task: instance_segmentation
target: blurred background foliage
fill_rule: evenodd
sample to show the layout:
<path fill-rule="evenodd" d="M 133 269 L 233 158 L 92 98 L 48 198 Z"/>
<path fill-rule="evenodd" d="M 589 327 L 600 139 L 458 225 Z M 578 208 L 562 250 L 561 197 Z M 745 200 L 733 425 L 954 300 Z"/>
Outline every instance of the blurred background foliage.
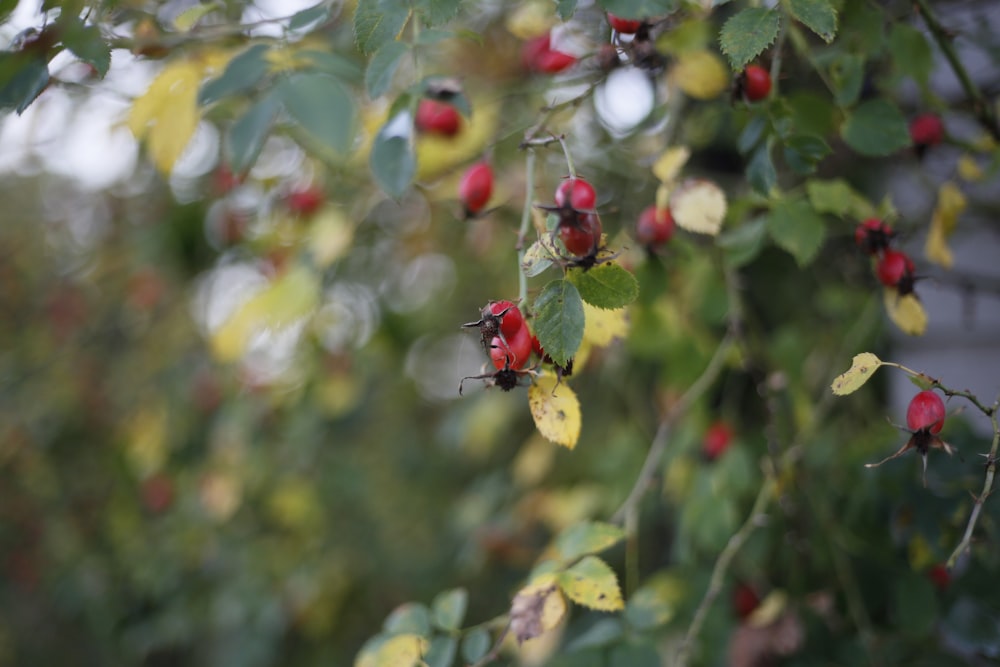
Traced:
<path fill-rule="evenodd" d="M 554 535 L 584 519 L 608 520 L 629 496 L 661 419 L 703 373 L 729 332 L 740 334 L 704 394 L 673 424 L 667 449 L 626 540 L 602 555 L 619 575 L 628 607 L 623 615 L 575 609 L 557 631 L 500 655 L 499 664 L 654 665 L 668 662 L 705 592 L 716 559 L 745 520 L 771 465 L 775 492 L 764 520 L 733 559 L 694 651 L 695 664 L 855 664 L 982 665 L 1000 656 L 996 502 L 986 503 L 970 553 L 950 575 L 938 569 L 961 538 L 982 479 L 989 438 L 955 413 L 943 432 L 962 456 L 931 452 L 928 487 L 922 488 L 915 454 L 871 472 L 862 466 L 895 450 L 906 436 L 888 424 L 883 374 L 849 398 L 833 398 L 828 384 L 860 350 L 892 359 L 893 341 L 869 258 L 854 248 L 855 205 L 823 217 L 814 254 L 762 231 L 768 209 L 801 195 L 805 178 L 846 179 L 864 209 L 894 214 L 883 187 L 892 169 L 924 169 L 911 147 L 861 158 L 837 134 L 859 99 L 886 97 L 909 114 L 926 105 L 953 114 L 954 127 L 974 127 L 975 109 L 937 96 L 928 83 L 938 50 L 909 3 L 814 2 L 837 11 L 840 35 L 830 45 L 790 23 L 778 97 L 760 106 L 729 99 L 730 74 L 707 93 L 690 82 L 674 89 L 675 69 L 649 71 L 652 111 L 624 133 L 594 110 L 588 88 L 608 75 L 587 60 L 560 77 L 525 73 L 519 54 L 526 34 L 561 24 L 554 3 L 422 2 L 424 38 L 403 31 L 419 58 L 402 61 L 383 94 L 369 97 L 349 4 L 326 3 L 298 14 L 256 3 L 99 3 L 87 14 L 83 3 L 22 3 L 5 27 L 11 54 L 25 54 L 23 21 L 39 30 L 65 16 L 84 16 L 108 51 L 107 66 L 95 44 L 44 45 L 48 89 L 5 122 L 0 240 L 0 568 L 0 664 L 347 665 L 397 606 L 463 586 L 470 606 L 448 649 L 482 657 L 488 647 L 467 647 L 473 627 L 501 615 Z M 584 430 L 574 451 L 554 446 L 536 434 L 522 389 L 507 393 L 457 383 L 485 361 L 476 334 L 459 330 L 488 300 L 517 298 L 516 238 L 525 196 L 544 203 L 568 170 L 558 144 L 540 149 L 530 194 L 521 140 L 544 115 L 547 129 L 564 134 L 577 171 L 595 184 L 608 241 L 641 284 L 627 337 L 594 354 L 568 381 L 580 397 Z M 150 144 L 112 143 L 153 76 L 185 58 L 228 61 L 252 42 L 281 53 L 256 79 L 196 108 L 194 140 L 165 171 Z M 392 103 L 412 105 L 418 73 L 457 77 L 474 113 L 457 139 L 416 138 L 416 184 L 387 199 L 369 171 L 368 150 Z M 668 135 L 693 150 L 685 175 L 712 179 L 730 195 L 728 225 L 719 239 L 683 233 L 654 253 L 632 240 L 634 220 L 657 196 L 651 168 Z M 670 2 L 671 26 L 655 44 L 673 62 L 689 50 L 709 49 L 716 58 L 692 78 L 718 74 L 717 31 L 743 4 L 712 10 Z M 334 73 L 348 98 L 340 126 L 293 110 L 288 74 Z M 492 213 L 464 221 L 454 193 L 463 167 L 485 153 L 498 174 Z M 778 150 L 790 126 L 828 146 L 804 175 L 791 170 Z M 602 7 L 580 1 L 568 31 L 584 51 L 609 39 Z M 287 108 L 248 137 L 233 133 L 233 122 L 277 89 Z M 972 129 L 954 142 L 995 180 L 996 150 Z M 774 143 L 775 182 L 744 136 L 754 122 Z M 715 460 L 703 453 L 705 432 L 720 421 L 732 431 L 731 445 Z M 770 601 L 770 617 L 750 623 L 739 597 Z M 13 57 L 3 60 L 5 92 L 27 65 Z M 894 222 L 905 235 L 920 236 L 930 223 L 928 217 Z M 543 105 L 577 95 L 580 101 L 543 115 Z M 104 163 L 119 165 L 104 181 L 91 170 Z M 86 114 L 96 99 L 116 114 Z M 343 128 L 350 130 L 348 151 L 335 150 Z M 660 3 L 616 3 L 639 12 Z M 408 3 L 377 3 L 389 15 Z M 397 617 L 385 631 L 414 628 Z"/>

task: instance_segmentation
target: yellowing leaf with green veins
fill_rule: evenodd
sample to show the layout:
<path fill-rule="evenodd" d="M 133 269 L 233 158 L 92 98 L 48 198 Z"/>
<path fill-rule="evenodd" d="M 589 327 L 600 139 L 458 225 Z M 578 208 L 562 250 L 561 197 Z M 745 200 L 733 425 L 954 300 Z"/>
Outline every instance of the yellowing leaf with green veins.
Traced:
<path fill-rule="evenodd" d="M 724 192 L 713 182 L 701 179 L 690 179 L 681 184 L 672 194 L 669 207 L 675 223 L 680 227 L 688 231 L 716 236 L 719 232 L 727 210 L 727 201 Z"/>
<path fill-rule="evenodd" d="M 354 228 L 343 213 L 338 208 L 331 206 L 325 206 L 314 218 L 309 233 L 309 247 L 317 264 L 321 268 L 326 268 L 342 257 L 350 249 L 354 233 Z"/>
<path fill-rule="evenodd" d="M 554 374 L 546 373 L 538 377 L 528 390 L 529 407 L 537 429 L 541 435 L 550 441 L 571 449 L 575 447 L 581 430 L 581 413 L 578 399 L 575 394 L 564 381 L 559 382 Z"/>
<path fill-rule="evenodd" d="M 624 609 L 624 603 L 615 573 L 604 561 L 595 556 L 586 556 L 570 568 L 559 574 L 558 578 L 559 586 L 568 598 L 580 605 L 600 611 L 618 611 Z"/>
<path fill-rule="evenodd" d="M 422 657 L 427 652 L 428 644 L 427 639 L 415 634 L 401 634 L 389 638 L 374 649 L 358 655 L 353 667 L 417 667 L 423 664 Z"/>
<path fill-rule="evenodd" d="M 729 75 L 725 65 L 715 53 L 706 49 L 682 53 L 677 59 L 670 72 L 670 80 L 685 93 L 692 98 L 699 100 L 710 100 L 719 96 L 728 90 L 730 85 Z"/>
<path fill-rule="evenodd" d="M 308 268 L 299 266 L 292 269 L 268 286 L 258 292 L 232 314 L 214 333 L 211 339 L 212 350 L 220 361 L 235 361 L 244 355 L 254 337 L 266 333 L 271 333 L 294 324 L 314 311 L 318 303 L 320 286 L 318 275 Z"/>
<path fill-rule="evenodd" d="M 200 114 L 197 97 L 200 85 L 206 77 L 220 73 L 229 58 L 228 54 L 216 50 L 188 58 L 175 60 L 166 65 L 142 96 L 136 99 L 129 114 L 127 124 L 136 138 L 146 142 L 151 161 L 162 173 L 169 173 L 186 148 L 194 134 L 200 120 Z"/>
<path fill-rule="evenodd" d="M 670 148 L 663 152 L 654 164 L 652 170 L 655 176 L 663 183 L 667 183 L 673 181 L 687 162 L 690 156 L 690 150 L 684 146 L 679 146 Z"/>
<path fill-rule="evenodd" d="M 893 289 L 886 289 L 884 293 L 884 302 L 888 316 L 900 330 L 909 335 L 919 336 L 924 334 L 928 323 L 927 314 L 918 298 L 913 293 L 901 296 Z"/>
<path fill-rule="evenodd" d="M 549 573 L 538 576 L 518 592 L 512 601 L 510 613 L 510 631 L 519 643 L 542 635 L 558 626 L 566 615 L 566 603 L 557 583 L 557 575 Z"/>
<path fill-rule="evenodd" d="M 959 217 L 966 209 L 967 203 L 966 197 L 954 183 L 949 181 L 942 184 L 938 193 L 938 201 L 933 214 L 924 249 L 925 258 L 945 268 L 951 268 L 953 261 L 953 256 L 947 242 L 954 231 Z"/>
<path fill-rule="evenodd" d="M 617 338 L 624 338 L 628 332 L 628 325 L 627 310 L 623 308 L 611 310 L 601 309 L 584 302 L 584 309 L 585 323 L 583 337 L 585 341 L 596 347 L 606 347 Z"/>
<path fill-rule="evenodd" d="M 833 381 L 831 388 L 835 395 L 849 395 L 864 385 L 882 364 L 881 360 L 874 354 L 866 352 L 857 355 L 853 358 L 851 368 Z"/>

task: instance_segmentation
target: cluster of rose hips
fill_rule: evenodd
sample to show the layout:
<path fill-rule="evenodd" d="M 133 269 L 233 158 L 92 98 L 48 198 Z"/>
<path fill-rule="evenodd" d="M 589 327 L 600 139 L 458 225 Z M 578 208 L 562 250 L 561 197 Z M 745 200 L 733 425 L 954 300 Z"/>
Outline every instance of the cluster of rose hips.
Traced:
<path fill-rule="evenodd" d="M 526 367 L 530 359 L 533 347 L 533 337 L 518 306 L 509 301 L 491 301 L 482 310 L 478 321 L 464 324 L 463 327 L 477 327 L 480 331 L 481 341 L 497 372 L 464 378 L 462 382 L 466 379 L 486 379 L 505 391 L 513 389 L 518 383 L 520 377 L 530 372 Z M 463 389 L 460 383 L 460 394 Z"/>
<path fill-rule="evenodd" d="M 855 228 L 855 242 L 862 251 L 877 258 L 875 272 L 879 281 L 887 287 L 895 289 L 900 296 L 913 293 L 915 281 L 915 265 L 912 259 L 903 252 L 889 247 L 895 235 L 894 229 L 880 219 L 872 218 L 864 221 Z"/>

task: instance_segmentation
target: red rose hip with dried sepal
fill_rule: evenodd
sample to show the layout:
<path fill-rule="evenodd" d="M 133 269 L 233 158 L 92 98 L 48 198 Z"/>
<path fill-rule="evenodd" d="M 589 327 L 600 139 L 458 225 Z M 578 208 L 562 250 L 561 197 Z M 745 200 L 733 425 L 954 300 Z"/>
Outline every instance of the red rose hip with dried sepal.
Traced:
<path fill-rule="evenodd" d="M 771 74 L 764 68 L 756 64 L 752 64 L 747 66 L 739 79 L 738 84 L 740 90 L 747 101 L 754 102 L 765 99 L 770 93 L 772 86 Z"/>
<path fill-rule="evenodd" d="M 910 449 L 916 449 L 922 457 L 923 482 L 926 487 L 927 453 L 932 448 L 942 449 L 951 456 L 954 452 L 954 448 L 938 436 L 943 426 L 946 415 L 945 407 L 942 399 L 933 390 L 924 390 L 915 395 L 911 400 L 907 409 L 907 426 L 912 436 L 897 452 L 876 463 L 865 464 L 869 468 L 877 467 L 904 454 Z"/>
<path fill-rule="evenodd" d="M 903 252 L 891 249 L 885 249 L 876 266 L 876 275 L 879 281 L 887 287 L 895 288 L 900 295 L 912 294 L 915 281 L 915 265 L 912 259 Z"/>
<path fill-rule="evenodd" d="M 469 167 L 463 175 L 459 184 L 459 198 L 467 218 L 473 217 L 481 212 L 485 207 L 492 195 L 494 176 L 492 168 L 487 162 L 479 162 Z"/>
<path fill-rule="evenodd" d="M 491 301 L 481 311 L 481 320 L 464 324 L 463 327 L 479 327 L 482 344 L 496 369 L 495 373 L 487 373 L 463 378 L 458 389 L 461 395 L 465 379 L 483 379 L 507 392 L 517 386 L 521 376 L 532 372 L 525 369 L 532 350 L 532 336 L 518 307 L 510 301 Z"/>
<path fill-rule="evenodd" d="M 636 239 L 646 247 L 654 248 L 662 245 L 669 241 L 674 232 L 675 224 L 670 211 L 668 207 L 658 208 L 655 204 L 647 207 L 641 212 L 636 224 Z"/>
<path fill-rule="evenodd" d="M 521 370 L 528 364 L 532 349 L 532 336 L 526 326 L 522 326 L 511 335 L 503 337 L 495 336 L 491 341 L 489 352 L 492 362 L 497 370 L 509 369 L 514 370 Z"/>
<path fill-rule="evenodd" d="M 579 213 L 572 220 L 561 220 L 557 228 L 559 237 L 569 253 L 579 258 L 585 258 L 594 257 L 599 249 L 603 231 L 599 216 L 595 213 Z"/>
<path fill-rule="evenodd" d="M 856 245 L 867 254 L 874 255 L 881 253 L 889 248 L 890 241 L 894 238 L 895 233 L 891 226 L 876 218 L 871 218 L 865 220 L 856 227 L 854 233 Z"/>
<path fill-rule="evenodd" d="M 553 49 L 551 45 L 551 34 L 547 34 L 528 40 L 522 47 L 521 56 L 524 67 L 530 71 L 549 74 L 555 74 L 563 71 L 574 65 L 577 61 L 576 57 L 570 54 Z"/>
<path fill-rule="evenodd" d="M 563 180 L 556 189 L 554 196 L 556 206 L 561 209 L 569 208 L 579 212 L 586 212 L 594 210 L 596 203 L 596 191 L 593 186 L 583 178 L 571 177 Z"/>
<path fill-rule="evenodd" d="M 422 98 L 418 105 L 415 118 L 414 125 L 419 132 L 447 137 L 454 137 L 461 128 L 461 117 L 457 109 L 453 106 L 444 102 L 428 98 Z"/>
<path fill-rule="evenodd" d="M 912 141 L 919 151 L 941 143 L 944 137 L 944 126 L 941 118 L 937 114 L 931 113 L 927 113 L 916 116 L 909 122 L 909 132 Z"/>

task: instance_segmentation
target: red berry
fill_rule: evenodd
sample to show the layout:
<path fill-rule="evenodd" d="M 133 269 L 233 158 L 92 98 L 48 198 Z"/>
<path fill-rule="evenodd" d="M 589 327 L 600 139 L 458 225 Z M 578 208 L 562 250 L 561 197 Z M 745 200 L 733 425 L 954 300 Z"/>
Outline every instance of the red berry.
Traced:
<path fill-rule="evenodd" d="M 300 189 L 294 190 L 285 197 L 285 204 L 290 211 L 295 214 L 305 216 L 309 216 L 316 212 L 325 200 L 325 193 L 318 187 L 313 185 Z"/>
<path fill-rule="evenodd" d="M 907 409 L 907 425 L 910 430 L 915 432 L 926 430 L 933 434 L 939 433 L 942 429 L 946 414 L 945 407 L 942 399 L 934 391 L 926 390 L 918 393 L 911 400 Z"/>
<path fill-rule="evenodd" d="M 459 198 L 467 215 L 471 216 L 480 212 L 487 204 L 492 194 L 494 176 L 491 166 L 484 161 L 473 165 L 465 172 L 459 184 Z"/>
<path fill-rule="evenodd" d="M 732 441 L 733 434 L 730 428 L 726 423 L 720 421 L 712 424 L 707 430 L 704 436 L 702 450 L 706 458 L 710 461 L 714 461 L 724 453 L 729 447 Z"/>
<path fill-rule="evenodd" d="M 636 225 L 636 237 L 638 241 L 648 246 L 660 246 L 670 240 L 674 231 L 674 222 L 669 208 L 658 209 L 655 205 L 650 205 L 641 212 Z"/>
<path fill-rule="evenodd" d="M 489 313 L 500 318 L 500 330 L 505 337 L 513 337 L 520 329 L 524 328 L 524 321 L 522 313 L 517 306 L 510 301 L 502 300 L 504 301 L 493 301 L 488 304 Z"/>
<path fill-rule="evenodd" d="M 507 369 L 518 370 L 522 369 L 528 362 L 532 349 L 531 335 L 527 327 L 521 326 L 513 335 L 502 338 L 498 336 L 494 337 L 491 341 L 489 353 L 494 365 L 497 370 L 503 370 Z"/>
<path fill-rule="evenodd" d="M 459 112 L 449 104 L 428 98 L 422 98 L 418 106 L 415 119 L 415 127 L 421 132 L 449 137 L 455 136 L 459 132 L 461 125 L 461 118 Z"/>
<path fill-rule="evenodd" d="M 743 90 L 747 100 L 753 102 L 761 100 L 767 97 L 771 90 L 772 84 L 770 75 L 768 71 L 759 65 L 750 65 L 745 68 L 743 79 Z"/>
<path fill-rule="evenodd" d="M 549 33 L 545 35 L 529 40 L 522 46 L 522 64 L 530 71 L 552 74 L 560 72 L 575 64 L 577 60 L 574 56 L 551 48 L 551 37 Z"/>
<path fill-rule="evenodd" d="M 949 571 L 945 565 L 941 564 L 936 564 L 928 570 L 927 575 L 938 590 L 944 591 L 950 584 L 951 576 Z"/>
<path fill-rule="evenodd" d="M 562 221 L 558 227 L 559 235 L 568 252 L 577 257 L 588 257 L 595 254 L 600 244 L 602 233 L 602 226 L 598 214 L 590 212 L 577 215 L 574 222 Z"/>
<path fill-rule="evenodd" d="M 752 587 L 744 583 L 739 583 L 735 588 L 733 594 L 733 608 L 738 618 L 745 619 L 760 605 L 760 598 Z"/>
<path fill-rule="evenodd" d="M 942 120 L 938 115 L 931 113 L 927 113 L 918 116 L 912 119 L 909 125 L 910 136 L 914 144 L 920 147 L 932 146 L 941 143 L 944 137 L 944 128 Z"/>
<path fill-rule="evenodd" d="M 642 24 L 642 20 L 635 20 L 623 19 L 608 12 L 607 16 L 610 26 L 616 31 L 623 34 L 633 34 L 638 31 Z"/>
<path fill-rule="evenodd" d="M 876 269 L 877 277 L 882 284 L 889 287 L 898 287 L 902 284 L 911 283 L 915 267 L 913 262 L 904 252 L 887 249 L 879 260 Z"/>
<path fill-rule="evenodd" d="M 567 178 L 560 183 L 555 192 L 555 203 L 560 208 L 568 206 L 578 211 L 592 211 L 596 204 L 596 193 L 592 185 L 582 178 Z"/>
<path fill-rule="evenodd" d="M 872 218 L 864 221 L 855 228 L 855 240 L 858 247 L 868 254 L 873 255 L 883 251 L 887 249 L 890 241 L 894 235 L 894 230 L 888 225 L 876 218 Z"/>

